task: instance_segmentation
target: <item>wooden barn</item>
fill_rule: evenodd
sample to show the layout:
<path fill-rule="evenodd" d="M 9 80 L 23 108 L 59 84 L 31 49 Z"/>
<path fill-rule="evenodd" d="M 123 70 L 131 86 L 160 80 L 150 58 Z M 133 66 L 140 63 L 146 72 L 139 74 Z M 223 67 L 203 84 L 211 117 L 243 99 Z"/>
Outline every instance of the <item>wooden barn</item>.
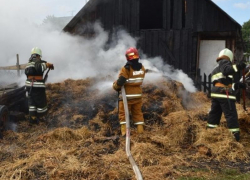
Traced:
<path fill-rule="evenodd" d="M 215 60 L 220 50 L 226 47 L 235 52 L 235 59 L 240 61 L 243 57 L 243 46 L 241 34 L 241 26 L 225 12 L 210 0 L 90 0 L 65 27 L 63 30 L 72 34 L 87 36 L 92 32 L 87 28 L 88 24 L 96 21 L 100 21 L 107 32 L 114 33 L 118 29 L 122 28 L 128 31 L 133 37 L 139 37 L 138 47 L 149 57 L 161 56 L 165 62 L 173 66 L 177 69 L 181 69 L 186 73 L 194 80 L 204 73 L 209 74 L 216 64 Z"/>

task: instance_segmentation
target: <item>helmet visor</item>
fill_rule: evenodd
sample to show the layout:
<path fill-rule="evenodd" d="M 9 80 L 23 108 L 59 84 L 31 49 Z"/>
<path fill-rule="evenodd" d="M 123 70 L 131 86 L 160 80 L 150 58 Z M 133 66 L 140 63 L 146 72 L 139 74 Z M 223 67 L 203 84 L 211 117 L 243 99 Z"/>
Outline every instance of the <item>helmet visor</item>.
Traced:
<path fill-rule="evenodd" d="M 139 55 L 133 52 L 132 53 L 126 54 L 127 60 L 139 59 Z"/>

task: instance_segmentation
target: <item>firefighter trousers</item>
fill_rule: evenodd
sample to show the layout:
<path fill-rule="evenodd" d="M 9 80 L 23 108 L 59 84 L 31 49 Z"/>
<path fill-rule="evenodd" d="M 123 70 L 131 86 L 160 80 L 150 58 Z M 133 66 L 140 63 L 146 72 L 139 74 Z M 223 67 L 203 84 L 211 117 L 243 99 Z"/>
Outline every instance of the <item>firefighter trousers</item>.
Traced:
<path fill-rule="evenodd" d="M 209 112 L 208 123 L 207 127 L 212 127 L 220 124 L 220 121 L 223 111 L 227 124 L 228 127 L 231 132 L 239 132 L 239 127 L 237 110 L 236 109 L 235 100 L 229 100 L 225 98 L 212 98 L 212 100 L 211 111 Z"/>
<path fill-rule="evenodd" d="M 31 116 L 35 116 L 40 117 L 46 114 L 47 112 L 47 104 L 45 88 L 43 88 L 33 87 L 30 94 L 26 97 L 28 97 L 29 115 Z M 26 88 L 27 94 L 28 94 L 30 89 L 28 88 Z"/>
<path fill-rule="evenodd" d="M 144 120 L 142 110 L 141 111 L 142 105 L 142 100 L 141 98 L 137 98 L 135 99 L 131 99 L 127 101 L 128 103 L 128 109 L 132 117 L 132 119 L 135 125 L 142 124 L 144 124 Z M 119 118 L 120 124 L 126 124 L 125 115 L 124 104 L 122 100 L 120 100 L 119 103 Z"/>

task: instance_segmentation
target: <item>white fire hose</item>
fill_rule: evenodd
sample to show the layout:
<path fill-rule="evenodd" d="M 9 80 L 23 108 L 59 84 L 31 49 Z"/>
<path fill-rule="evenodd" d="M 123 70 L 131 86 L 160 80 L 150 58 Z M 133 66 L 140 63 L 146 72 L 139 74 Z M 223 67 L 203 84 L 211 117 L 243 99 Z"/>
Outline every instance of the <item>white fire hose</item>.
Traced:
<path fill-rule="evenodd" d="M 126 94 L 124 86 L 122 86 L 121 91 L 122 91 L 122 95 L 124 106 L 125 113 L 126 125 L 126 154 L 130 162 L 130 164 L 131 164 L 136 175 L 137 180 L 143 180 L 141 173 L 137 165 L 136 164 L 136 163 L 132 156 L 130 149 L 130 125 L 129 114 L 128 105 L 127 101 Z"/>

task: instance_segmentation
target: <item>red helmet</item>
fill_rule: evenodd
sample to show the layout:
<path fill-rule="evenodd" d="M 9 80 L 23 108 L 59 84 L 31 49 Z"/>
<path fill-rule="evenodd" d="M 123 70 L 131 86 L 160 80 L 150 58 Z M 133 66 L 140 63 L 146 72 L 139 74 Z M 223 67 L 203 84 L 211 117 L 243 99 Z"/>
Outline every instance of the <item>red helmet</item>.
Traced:
<path fill-rule="evenodd" d="M 132 47 L 130 47 L 126 52 L 125 57 L 126 55 L 127 60 L 130 60 L 139 59 L 139 54 L 137 49 Z"/>

